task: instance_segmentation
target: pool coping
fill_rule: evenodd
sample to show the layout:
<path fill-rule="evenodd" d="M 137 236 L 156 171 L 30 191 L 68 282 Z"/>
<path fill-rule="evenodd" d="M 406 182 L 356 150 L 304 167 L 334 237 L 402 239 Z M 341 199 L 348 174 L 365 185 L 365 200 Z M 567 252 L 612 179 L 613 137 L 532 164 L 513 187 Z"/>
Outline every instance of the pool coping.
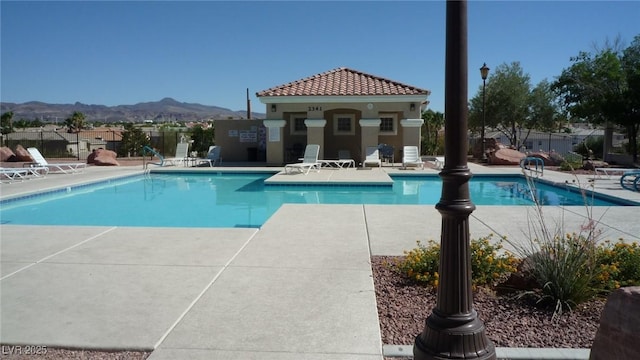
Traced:
<path fill-rule="evenodd" d="M 302 188 L 316 186 L 347 187 L 376 187 L 387 188 L 393 186 L 395 178 L 406 177 L 438 177 L 438 174 L 428 173 L 394 173 L 390 175 L 385 173 L 370 180 L 341 180 L 311 178 L 282 180 L 289 176 L 282 172 L 266 169 L 254 169 L 246 170 L 213 168 L 171 168 L 167 169 L 159 168 L 150 171 L 93 181 L 89 181 L 69 186 L 63 186 L 46 190 L 40 192 L 36 191 L 26 194 L 0 197 L 0 205 L 6 205 L 17 201 L 60 193 L 75 191 L 88 187 L 100 186 L 101 184 L 110 185 L 117 182 L 125 181 L 129 178 L 135 178 L 149 174 L 210 174 L 214 173 L 225 174 L 272 174 L 272 176 L 264 180 L 264 185 L 270 187 L 290 186 Z M 580 188 L 566 182 L 561 182 L 538 178 L 534 178 L 533 180 L 558 188 L 570 191 L 576 194 L 582 194 L 587 197 L 591 197 L 615 203 L 619 206 L 640 206 L 639 202 L 597 192 L 593 189 Z M 474 178 L 493 177 L 526 179 L 524 174 L 475 174 Z M 502 206 L 490 204 L 481 206 Z M 433 205 L 431 204 L 415 204 L 419 205 Z M 534 204 L 515 206 L 530 206 Z M 601 207 L 610 205 L 597 205 Z"/>

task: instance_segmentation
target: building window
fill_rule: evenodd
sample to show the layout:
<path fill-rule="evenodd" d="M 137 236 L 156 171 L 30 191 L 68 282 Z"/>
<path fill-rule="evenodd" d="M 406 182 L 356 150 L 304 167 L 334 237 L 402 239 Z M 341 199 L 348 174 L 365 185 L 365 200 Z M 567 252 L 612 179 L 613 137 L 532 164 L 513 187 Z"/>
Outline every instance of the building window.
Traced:
<path fill-rule="evenodd" d="M 291 134 L 294 135 L 303 135 L 307 133 L 307 128 L 305 124 L 306 116 L 306 114 L 295 114 L 291 116 Z"/>
<path fill-rule="evenodd" d="M 381 134 L 393 135 L 397 135 L 397 118 L 396 114 L 380 114 L 380 126 L 379 130 Z"/>
<path fill-rule="evenodd" d="M 355 135 L 355 120 L 354 115 L 350 114 L 336 114 L 334 117 L 334 135 Z"/>

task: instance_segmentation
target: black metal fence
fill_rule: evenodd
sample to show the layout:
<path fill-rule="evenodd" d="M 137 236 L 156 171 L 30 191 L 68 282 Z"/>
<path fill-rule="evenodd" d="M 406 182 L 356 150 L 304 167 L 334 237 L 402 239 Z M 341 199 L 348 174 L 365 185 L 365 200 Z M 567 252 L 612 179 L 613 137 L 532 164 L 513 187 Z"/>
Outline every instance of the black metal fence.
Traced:
<path fill-rule="evenodd" d="M 142 146 L 140 146 L 140 151 L 128 152 L 123 151 L 122 142 L 123 130 L 84 130 L 78 133 L 70 133 L 55 131 L 19 131 L 2 135 L 1 144 L 15 151 L 19 145 L 25 148 L 32 147 L 37 148 L 45 158 L 67 158 L 81 161 L 86 160 L 93 150 L 102 148 L 116 152 L 119 157 L 137 157 L 142 156 L 141 152 Z M 182 140 L 190 138 L 186 132 L 178 131 L 148 131 L 144 133 L 149 141 L 149 145 L 165 156 L 175 156 L 176 145 Z"/>

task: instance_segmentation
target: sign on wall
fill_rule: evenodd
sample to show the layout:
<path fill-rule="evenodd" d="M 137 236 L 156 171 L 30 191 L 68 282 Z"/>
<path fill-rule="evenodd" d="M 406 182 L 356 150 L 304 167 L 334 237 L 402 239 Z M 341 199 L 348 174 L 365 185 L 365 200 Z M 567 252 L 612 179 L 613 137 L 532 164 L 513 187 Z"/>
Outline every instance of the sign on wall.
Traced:
<path fill-rule="evenodd" d="M 256 143 L 257 141 L 257 131 L 245 130 L 240 130 L 239 133 L 239 141 L 242 143 Z"/>
<path fill-rule="evenodd" d="M 238 137 L 238 130 L 229 130 L 228 132 L 228 136 L 231 137 Z"/>
<path fill-rule="evenodd" d="M 269 142 L 279 142 L 280 140 L 280 128 L 275 128 L 269 127 L 268 130 L 268 138 Z"/>

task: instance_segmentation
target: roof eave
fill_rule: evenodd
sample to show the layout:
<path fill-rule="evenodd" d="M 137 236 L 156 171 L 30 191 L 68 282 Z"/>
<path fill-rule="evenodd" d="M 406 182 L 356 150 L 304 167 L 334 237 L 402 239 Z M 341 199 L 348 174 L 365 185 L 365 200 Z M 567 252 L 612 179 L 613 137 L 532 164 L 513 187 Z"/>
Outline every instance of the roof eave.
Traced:
<path fill-rule="evenodd" d="M 284 103 L 367 103 L 372 102 L 379 103 L 402 102 L 420 102 L 425 100 L 428 96 L 428 94 L 420 94 L 416 95 L 373 95 L 351 96 L 346 95 L 330 96 L 290 96 L 286 95 L 278 96 L 262 96 L 258 97 L 261 103 L 266 104 L 270 104 L 275 103 L 279 104 Z"/>

